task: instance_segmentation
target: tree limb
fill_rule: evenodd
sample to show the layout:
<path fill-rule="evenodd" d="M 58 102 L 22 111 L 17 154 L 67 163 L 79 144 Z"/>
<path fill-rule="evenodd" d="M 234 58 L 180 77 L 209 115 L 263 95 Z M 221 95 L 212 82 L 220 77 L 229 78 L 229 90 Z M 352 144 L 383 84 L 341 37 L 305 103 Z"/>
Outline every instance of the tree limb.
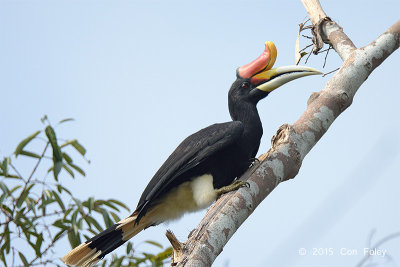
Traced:
<path fill-rule="evenodd" d="M 321 38 L 325 43 L 332 45 L 335 50 L 339 55 L 343 61 L 356 49 L 356 47 L 347 35 L 343 31 L 343 30 L 338 24 L 327 17 L 320 4 L 318 0 L 301 0 L 311 20 L 314 27 L 313 33 L 317 33 L 321 35 L 317 37 L 317 39 Z"/>
<path fill-rule="evenodd" d="M 314 27 L 320 23 L 324 42 L 331 44 L 344 61 L 340 69 L 325 86 L 320 92 L 312 94 L 309 99 L 307 109 L 293 125 L 283 124 L 272 139 L 272 147 L 268 152 L 260 157 L 260 162 L 248 170 L 241 178 L 250 183 L 250 188 L 243 188 L 235 192 L 228 193 L 222 197 L 209 209 L 197 228 L 190 234 L 189 239 L 180 246 L 180 256 L 178 261 L 172 260 L 171 266 L 188 266 L 192 267 L 210 266 L 239 227 L 255 209 L 279 183 L 295 177 L 300 169 L 303 159 L 326 132 L 335 119 L 350 105 L 357 90 L 373 71 L 377 67 L 400 46 L 400 20 L 374 41 L 363 48 L 357 49 L 338 24 L 329 20 L 324 20 L 327 16 L 323 11 L 318 0 L 302 0 L 304 5 L 312 20 Z"/>

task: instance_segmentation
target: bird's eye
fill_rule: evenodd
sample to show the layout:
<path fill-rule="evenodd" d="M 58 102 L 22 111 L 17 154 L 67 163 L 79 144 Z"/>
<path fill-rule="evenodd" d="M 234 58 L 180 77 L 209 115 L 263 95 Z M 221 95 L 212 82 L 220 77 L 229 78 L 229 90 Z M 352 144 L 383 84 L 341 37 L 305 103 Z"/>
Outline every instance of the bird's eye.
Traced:
<path fill-rule="evenodd" d="M 243 82 L 241 86 L 241 87 L 246 89 L 249 88 L 249 83 L 247 82 Z"/>

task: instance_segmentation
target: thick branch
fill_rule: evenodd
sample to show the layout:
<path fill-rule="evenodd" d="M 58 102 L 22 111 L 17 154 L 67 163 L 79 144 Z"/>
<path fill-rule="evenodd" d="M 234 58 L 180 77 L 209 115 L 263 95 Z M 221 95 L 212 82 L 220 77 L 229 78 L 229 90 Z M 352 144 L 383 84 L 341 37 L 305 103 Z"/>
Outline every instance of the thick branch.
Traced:
<path fill-rule="evenodd" d="M 211 207 L 199 225 L 191 234 L 188 239 L 183 245 L 183 254 L 179 261 L 173 261 L 172 266 L 191 266 L 195 267 L 210 266 L 221 252 L 224 246 L 240 226 L 262 201 L 280 182 L 293 178 L 298 173 L 303 159 L 328 129 L 335 119 L 350 105 L 357 90 L 375 68 L 381 64 L 389 55 L 400 46 L 400 20 L 387 31 L 369 45 L 357 50 L 345 34 L 340 30 L 336 38 L 329 39 L 336 48 L 346 59 L 340 70 L 326 85 L 322 91 L 315 93 L 310 97 L 306 111 L 293 125 L 282 125 L 272 140 L 272 148 L 261 157 L 262 161 L 244 174 L 241 179 L 249 181 L 250 188 L 243 188 L 237 191 L 224 195 Z M 325 35 L 330 36 L 334 32 L 327 34 L 328 30 L 326 26 L 323 30 Z M 343 40 L 347 40 L 343 45 Z"/>
<path fill-rule="evenodd" d="M 328 16 L 326 14 L 323 10 L 321 5 L 320 4 L 319 0 L 302 0 L 302 2 L 310 18 L 313 25 L 315 25 L 322 19 Z"/>

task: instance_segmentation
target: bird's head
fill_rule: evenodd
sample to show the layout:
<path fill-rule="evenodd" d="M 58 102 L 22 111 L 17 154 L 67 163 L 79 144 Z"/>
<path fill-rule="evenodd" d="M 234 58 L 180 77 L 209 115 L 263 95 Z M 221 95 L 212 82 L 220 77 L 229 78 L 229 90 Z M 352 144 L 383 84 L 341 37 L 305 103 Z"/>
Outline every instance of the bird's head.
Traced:
<path fill-rule="evenodd" d="M 322 74 L 321 72 L 311 67 L 299 66 L 296 65 L 273 68 L 277 55 L 277 50 L 273 42 L 266 41 L 265 44 L 265 49 L 259 57 L 250 63 L 243 66 L 237 69 L 237 79 L 233 84 L 229 92 L 229 102 L 243 101 L 257 104 L 259 100 L 263 99 L 272 91 L 286 83 L 295 79 L 311 75 Z"/>

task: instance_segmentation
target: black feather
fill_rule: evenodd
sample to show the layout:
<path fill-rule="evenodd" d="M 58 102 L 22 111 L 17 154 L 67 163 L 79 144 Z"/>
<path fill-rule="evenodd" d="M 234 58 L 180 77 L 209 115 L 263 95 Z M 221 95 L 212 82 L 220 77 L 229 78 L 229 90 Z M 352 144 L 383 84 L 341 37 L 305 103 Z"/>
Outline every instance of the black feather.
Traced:
<path fill-rule="evenodd" d="M 111 252 L 118 247 L 125 243 L 127 241 L 122 240 L 123 234 L 122 229 L 116 229 L 120 224 L 117 223 L 112 226 L 99 234 L 88 240 L 84 243 L 91 243 L 87 246 L 92 249 L 96 249 L 96 251 L 101 251 L 102 253 L 96 258 L 100 259 L 104 258 L 104 256 Z"/>

